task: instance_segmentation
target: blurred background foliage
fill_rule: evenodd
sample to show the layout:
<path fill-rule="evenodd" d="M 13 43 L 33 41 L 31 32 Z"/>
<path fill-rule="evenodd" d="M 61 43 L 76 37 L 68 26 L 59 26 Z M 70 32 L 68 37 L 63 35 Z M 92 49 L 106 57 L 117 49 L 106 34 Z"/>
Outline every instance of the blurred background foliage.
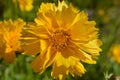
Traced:
<path fill-rule="evenodd" d="M 97 25 L 95 26 L 99 28 L 100 38 L 103 42 L 102 49 L 103 50 L 98 59 L 97 60 L 97 64 L 94 65 L 84 64 L 87 71 L 82 77 L 74 76 L 76 77 L 69 76 L 71 75 L 66 76 L 66 80 L 120 80 L 120 63 L 116 63 L 109 55 L 109 52 L 112 46 L 112 45 L 119 44 L 120 44 L 120 0 L 64 0 L 68 3 L 71 3 L 82 11 L 83 10 L 89 14 L 89 20 L 95 20 L 97 24 Z M 53 79 L 50 75 L 51 67 L 48 68 L 44 74 L 40 75 L 38 73 L 34 73 L 30 66 L 30 62 L 34 58 L 20 55 L 17 53 L 17 57 L 15 63 L 13 64 L 7 64 L 2 60 L 0 60 L 0 80 L 53 80 Z M 14 0 L 0 0 L 0 18 L 1 22 L 3 20 L 11 19 L 10 18 L 14 20 L 14 19 L 21 18 L 26 22 L 33 21 L 36 16 L 36 14 L 41 3 L 44 2 L 49 2 L 56 3 L 56 6 L 58 1 L 56 0 L 32 0 L 34 1 L 33 5 L 33 9 L 30 11 L 21 11 L 19 6 L 12 1 Z"/>

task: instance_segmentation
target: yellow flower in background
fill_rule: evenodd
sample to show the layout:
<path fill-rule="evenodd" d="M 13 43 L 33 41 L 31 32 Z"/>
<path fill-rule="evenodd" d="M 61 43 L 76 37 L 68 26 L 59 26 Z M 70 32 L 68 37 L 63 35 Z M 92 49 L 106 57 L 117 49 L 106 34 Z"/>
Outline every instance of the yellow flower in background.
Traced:
<path fill-rule="evenodd" d="M 103 9 L 98 9 L 98 15 L 100 16 L 104 16 L 105 14 L 105 10 Z"/>
<path fill-rule="evenodd" d="M 64 1 L 59 3 L 56 7 L 54 3 L 42 3 L 40 8 L 37 14 L 37 18 L 35 19 L 35 23 L 32 23 L 28 24 L 28 25 L 23 32 L 23 36 L 22 38 L 23 44 L 22 42 L 22 47 L 24 50 L 24 54 L 29 55 L 34 55 L 39 54 L 35 60 L 33 61 L 31 65 L 35 72 L 38 72 L 43 73 L 46 69 L 48 67 L 51 65 L 52 65 L 52 70 L 51 75 L 55 78 L 64 79 L 66 74 L 70 73 L 70 74 L 74 76 L 74 74 L 81 76 L 85 73 L 86 70 L 82 64 L 82 62 L 88 63 L 90 64 L 94 64 L 96 63 L 95 58 L 99 55 L 101 42 L 98 38 L 98 30 L 99 29 L 95 28 L 96 23 L 93 21 L 88 21 L 88 14 L 82 11 L 81 12 L 75 8 L 71 5 L 67 5 Z"/>
<path fill-rule="evenodd" d="M 3 50 L 2 48 L 2 53 L 0 53 L 2 58 L 4 58 L 5 62 L 13 63 L 15 58 L 15 50 L 16 52 L 19 48 L 20 50 L 20 42 L 19 41 L 21 34 L 22 29 L 25 24 L 23 21 L 24 20 L 19 19 L 13 22 L 12 20 L 4 21 L 0 24 L 1 37 L 0 35 L 0 37 L 3 43 L 2 42 L 2 46 Z"/>
<path fill-rule="evenodd" d="M 107 12 L 103 9 L 101 8 L 100 10 L 99 8 L 97 12 L 101 19 L 103 23 L 108 23 L 110 21 L 110 17 L 107 13 L 106 15 Z"/>
<path fill-rule="evenodd" d="M 116 62 L 120 64 L 120 44 L 115 44 L 117 45 L 113 45 L 110 50 L 110 53 L 109 53 L 112 59 Z"/>
<path fill-rule="evenodd" d="M 23 11 L 31 11 L 33 8 L 33 0 L 13 0 L 13 1 L 16 5 L 18 1 L 19 6 L 22 12 Z"/>

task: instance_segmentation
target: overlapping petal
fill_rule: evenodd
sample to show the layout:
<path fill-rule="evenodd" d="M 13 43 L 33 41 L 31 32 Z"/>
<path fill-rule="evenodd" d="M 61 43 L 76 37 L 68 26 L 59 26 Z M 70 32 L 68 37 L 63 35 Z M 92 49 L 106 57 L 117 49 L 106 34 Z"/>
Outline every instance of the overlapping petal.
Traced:
<path fill-rule="evenodd" d="M 56 52 L 54 50 L 53 51 L 51 47 L 48 47 L 48 48 L 41 52 L 41 54 L 33 61 L 31 65 L 32 65 L 32 67 L 36 73 L 37 72 L 43 73 L 47 67 L 51 65 L 53 62 L 55 58 Z"/>

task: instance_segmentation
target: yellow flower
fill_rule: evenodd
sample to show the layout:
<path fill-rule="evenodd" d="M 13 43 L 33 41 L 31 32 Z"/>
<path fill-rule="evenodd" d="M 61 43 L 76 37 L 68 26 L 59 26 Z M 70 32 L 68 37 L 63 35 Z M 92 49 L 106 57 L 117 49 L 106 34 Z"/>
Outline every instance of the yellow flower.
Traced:
<path fill-rule="evenodd" d="M 104 9 L 98 9 L 98 15 L 100 16 L 104 16 L 105 12 Z"/>
<path fill-rule="evenodd" d="M 23 33 L 23 37 L 22 41 L 24 42 L 22 45 L 23 50 L 24 48 L 24 54 L 29 55 L 34 55 L 39 54 L 35 60 L 33 61 L 31 65 L 35 72 L 38 72 L 43 73 L 46 69 L 48 67 L 51 65 L 52 65 L 52 70 L 51 75 L 55 78 L 64 79 L 66 74 L 70 73 L 70 74 L 74 76 L 74 74 L 81 76 L 86 71 L 82 63 L 83 62 L 91 64 L 95 64 L 96 63 L 95 58 L 100 54 L 98 53 L 102 50 L 98 47 L 101 45 L 101 41 L 98 39 L 98 29 L 94 27 L 96 23 L 93 21 L 88 21 L 88 17 L 87 13 L 83 12 L 84 11 L 81 12 L 75 8 L 71 5 L 67 5 L 63 0 L 63 2 L 59 2 L 58 6 L 56 7 L 54 3 L 45 3 L 47 4 L 42 3 L 40 8 L 37 14 L 37 18 L 35 19 L 35 23 L 32 23 L 28 24 L 28 29 L 27 26 L 25 30 Z"/>
<path fill-rule="evenodd" d="M 33 0 L 17 0 L 13 0 L 14 3 L 17 4 L 17 1 L 18 1 L 19 6 L 22 11 L 31 11 L 33 8 Z"/>
<path fill-rule="evenodd" d="M 20 19 L 17 20 L 13 22 L 14 21 L 10 20 L 1 22 L 0 26 L 0 30 L 2 34 L 1 35 L 0 37 L 1 39 L 0 43 L 2 41 L 3 42 L 1 46 L 2 46 L 3 49 L 1 49 L 2 51 L 0 54 L 1 54 L 1 58 L 4 58 L 5 60 L 5 62 L 13 63 L 15 58 L 15 50 L 16 52 L 19 48 L 20 50 L 20 44 L 19 40 L 21 35 L 20 31 L 21 33 L 23 26 L 26 24 Z"/>
<path fill-rule="evenodd" d="M 110 50 L 110 53 L 109 53 L 113 60 L 114 60 L 118 63 L 120 64 L 120 45 L 118 44 L 114 45 L 113 45 Z"/>

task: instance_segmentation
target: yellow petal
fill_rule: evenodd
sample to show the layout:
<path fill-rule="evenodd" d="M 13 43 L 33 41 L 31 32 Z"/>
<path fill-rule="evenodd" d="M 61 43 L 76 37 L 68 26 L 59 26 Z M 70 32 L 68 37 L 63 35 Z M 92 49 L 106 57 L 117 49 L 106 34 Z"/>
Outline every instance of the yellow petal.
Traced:
<path fill-rule="evenodd" d="M 84 50 L 86 52 L 87 52 L 92 55 L 99 55 L 99 52 L 103 51 L 99 48 L 102 44 L 102 42 L 100 40 L 96 39 L 94 40 L 88 42 L 90 43 L 84 44 L 80 44 L 80 48 Z M 91 46 L 92 46 L 92 47 L 91 48 Z"/>
<path fill-rule="evenodd" d="M 72 26 L 69 31 L 72 39 L 75 40 L 79 40 L 79 42 L 88 41 L 87 28 L 82 22 L 79 22 L 75 24 L 73 28 Z"/>
<path fill-rule="evenodd" d="M 55 31 L 53 30 L 59 27 L 56 21 L 58 21 L 55 19 L 57 19 L 55 15 L 55 4 L 49 3 L 46 4 L 42 3 L 38 13 L 37 12 L 38 18 L 35 19 L 35 21 L 38 25 L 44 25 L 44 27 L 46 27 L 50 32 L 50 30 Z M 41 23 L 42 24 L 40 24 L 40 23 Z"/>
<path fill-rule="evenodd" d="M 65 1 L 60 2 L 59 0 L 58 3 L 58 7 L 56 7 L 57 9 L 61 11 L 61 9 L 62 11 L 64 7 L 67 8 L 68 8 L 68 6 L 65 2 Z"/>
<path fill-rule="evenodd" d="M 39 53 L 40 51 L 40 41 L 34 41 L 36 42 L 31 41 L 31 43 L 27 43 L 22 45 L 21 46 L 23 50 L 25 55 L 35 55 Z M 32 48 L 32 49 L 31 50 L 31 48 Z"/>
<path fill-rule="evenodd" d="M 42 61 L 41 58 L 40 54 L 38 57 L 37 55 L 37 57 L 31 64 L 32 69 L 33 67 L 34 72 L 39 72 L 43 63 L 39 62 Z"/>
<path fill-rule="evenodd" d="M 83 65 L 79 62 L 77 62 L 75 66 L 71 67 L 71 70 L 70 70 L 72 74 L 75 73 L 77 75 L 82 76 L 82 74 L 84 74 L 86 70 L 85 69 Z"/>
<path fill-rule="evenodd" d="M 61 28 L 66 30 L 66 28 L 70 26 L 73 21 L 73 20 L 76 16 L 77 12 L 74 12 L 72 6 L 68 7 L 64 6 L 63 5 L 62 3 L 58 5 L 58 11 L 56 13 L 57 21 L 59 25 Z M 65 4 L 65 3 L 64 2 L 64 4 Z M 62 17 L 61 18 L 61 16 L 62 16 Z"/>
<path fill-rule="evenodd" d="M 75 51 L 73 51 L 75 50 L 69 47 L 68 48 L 64 48 L 66 49 L 62 51 L 61 54 L 64 58 L 67 58 L 71 56 L 76 56 L 77 55 Z"/>
<path fill-rule="evenodd" d="M 32 63 L 31 65 L 35 72 L 38 72 L 43 73 L 45 69 L 53 63 L 56 53 L 56 52 L 49 47 L 47 51 L 46 50 L 41 53 L 40 54 Z"/>
<path fill-rule="evenodd" d="M 80 46 L 79 48 L 79 45 L 75 43 L 72 44 L 72 42 L 70 47 L 75 51 L 76 55 L 77 56 L 73 56 L 75 57 L 82 61 L 83 61 L 90 64 L 95 64 L 97 62 L 92 58 L 97 55 L 94 55 L 94 56 L 87 53 L 83 50 L 82 50 Z"/>
<path fill-rule="evenodd" d="M 94 22 L 96 21 L 86 21 L 86 26 L 88 26 L 88 39 L 91 40 L 98 38 L 98 28 L 95 28 L 96 23 Z"/>
<path fill-rule="evenodd" d="M 79 60 L 83 58 L 84 57 L 85 57 L 83 53 L 78 49 L 80 48 L 75 47 L 71 46 L 73 47 L 69 47 L 62 51 L 61 54 L 64 58 L 68 58 L 72 56 L 73 57 L 80 59 Z"/>
<path fill-rule="evenodd" d="M 97 24 L 93 21 L 88 21 L 88 17 L 87 16 L 89 15 L 85 14 L 87 13 L 81 12 L 78 14 L 77 15 L 71 24 L 68 28 L 68 32 L 69 30 L 71 34 L 71 38 L 74 40 L 79 40 L 79 42 L 88 41 L 91 39 L 93 39 L 97 38 L 98 34 L 97 36 L 97 29 L 95 28 L 95 24 Z"/>
<path fill-rule="evenodd" d="M 13 63 L 15 59 L 15 53 L 13 52 L 8 52 L 10 53 L 5 53 L 4 56 L 5 62 L 9 63 Z"/>
<path fill-rule="evenodd" d="M 79 59 L 72 56 L 70 56 L 67 58 L 64 57 L 60 54 L 62 53 L 57 53 L 55 60 L 57 66 L 59 66 L 63 65 L 67 68 L 71 66 L 72 65 L 76 64 L 77 61 L 79 61 Z"/>
<path fill-rule="evenodd" d="M 40 7 L 39 12 L 45 13 L 51 11 L 55 11 L 55 4 L 53 3 L 48 3 L 44 4 L 46 3 L 42 3 Z"/>
<path fill-rule="evenodd" d="M 55 64 L 53 64 L 53 68 L 51 74 L 53 77 L 54 78 L 58 78 L 59 76 L 59 80 L 64 80 L 65 78 L 65 76 L 67 73 L 68 72 L 66 67 L 64 65 L 58 66 Z"/>
<path fill-rule="evenodd" d="M 83 55 L 85 55 L 81 58 L 81 62 L 82 61 L 86 63 L 92 64 L 96 64 L 96 61 L 92 58 L 95 57 L 95 56 L 90 55 L 81 50 L 80 50 Z"/>
<path fill-rule="evenodd" d="M 88 14 L 83 11 L 81 12 L 79 12 L 74 19 L 70 27 L 68 28 L 70 28 L 74 27 L 76 23 L 85 23 L 83 22 L 88 21 Z"/>

